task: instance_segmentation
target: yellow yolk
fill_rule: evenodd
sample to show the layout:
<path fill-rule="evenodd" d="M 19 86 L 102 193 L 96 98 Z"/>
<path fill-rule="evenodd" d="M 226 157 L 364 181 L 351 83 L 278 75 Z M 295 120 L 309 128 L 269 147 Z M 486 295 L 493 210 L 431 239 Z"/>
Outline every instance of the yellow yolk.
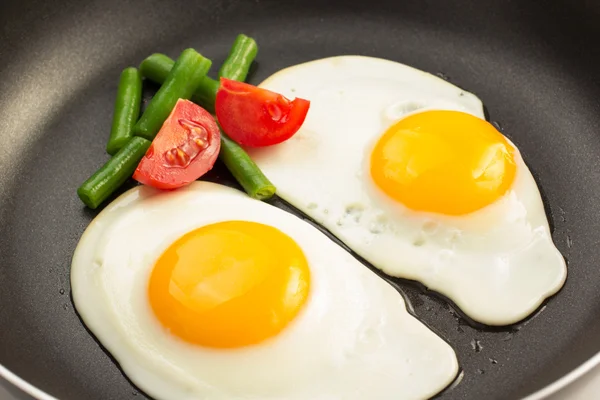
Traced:
<path fill-rule="evenodd" d="M 275 228 L 258 223 L 243 221 L 228 221 L 205 226 L 188 233 L 171 245 L 158 260 L 151 274 L 149 285 L 149 298 L 152 309 L 159 320 L 171 333 L 188 342 L 208 347 L 231 348 L 255 344 L 277 334 L 294 319 L 307 299 L 310 285 L 310 274 L 306 259 L 301 249 L 291 238 Z"/>
<path fill-rule="evenodd" d="M 450 215 L 461 215 L 476 211 L 496 201 L 511 187 L 516 171 L 514 156 L 515 149 L 490 123 L 469 114 L 455 111 L 427 111 L 406 117 L 388 129 L 377 143 L 371 155 L 370 172 L 375 184 L 391 198 L 413 210 Z"/>

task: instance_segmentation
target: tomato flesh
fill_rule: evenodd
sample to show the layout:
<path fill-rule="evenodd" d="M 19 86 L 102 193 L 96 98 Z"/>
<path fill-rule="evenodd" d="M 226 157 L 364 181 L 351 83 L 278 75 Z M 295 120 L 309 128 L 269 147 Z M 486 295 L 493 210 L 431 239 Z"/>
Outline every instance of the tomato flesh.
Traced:
<path fill-rule="evenodd" d="M 305 119 L 310 106 L 310 101 L 299 98 L 290 100 L 280 94 L 245 83 L 221 78 L 221 85 L 217 94 L 215 104 L 215 109 L 218 120 L 224 130 L 233 140 L 242 145 L 253 147 L 262 147 L 280 143 L 290 138 L 299 130 Z"/>
<path fill-rule="evenodd" d="M 155 187 L 159 189 L 175 189 L 186 185 L 196 180 L 212 168 L 218 156 L 220 148 L 220 130 L 211 114 L 199 106 L 187 100 L 179 99 L 171 113 L 166 120 L 134 173 L 133 178 L 143 184 Z"/>

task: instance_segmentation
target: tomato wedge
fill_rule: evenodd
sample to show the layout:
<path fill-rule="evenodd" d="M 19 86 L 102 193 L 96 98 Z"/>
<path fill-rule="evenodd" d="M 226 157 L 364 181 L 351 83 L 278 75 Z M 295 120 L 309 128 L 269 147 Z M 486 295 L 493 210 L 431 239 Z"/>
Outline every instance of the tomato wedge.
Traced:
<path fill-rule="evenodd" d="M 220 148 L 220 130 L 211 114 L 199 106 L 187 100 L 179 99 L 171 113 L 166 120 L 143 158 L 134 173 L 133 178 L 143 184 L 162 189 L 175 189 L 186 185 L 196 180 L 212 168 L 217 158 Z"/>
<path fill-rule="evenodd" d="M 218 120 L 224 130 L 233 140 L 242 145 L 254 147 L 260 147 L 278 144 L 292 137 L 299 130 L 305 119 L 311 103 L 307 100 L 297 98 L 292 101 L 280 94 L 245 83 L 221 78 L 221 85 L 216 96 L 215 109 Z"/>

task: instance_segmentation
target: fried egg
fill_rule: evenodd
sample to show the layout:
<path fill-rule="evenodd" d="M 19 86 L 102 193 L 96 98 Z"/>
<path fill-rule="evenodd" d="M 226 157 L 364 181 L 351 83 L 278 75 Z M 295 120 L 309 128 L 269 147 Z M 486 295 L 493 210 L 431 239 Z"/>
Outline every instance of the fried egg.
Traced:
<path fill-rule="evenodd" d="M 295 136 L 281 145 L 249 150 L 256 163 L 277 187 L 278 195 L 321 224 L 366 260 L 389 275 L 418 281 L 447 297 L 473 320 L 490 325 L 505 325 L 517 322 L 533 312 L 545 299 L 560 290 L 566 278 L 566 264 L 553 242 L 538 188 L 516 146 L 485 120 L 482 103 L 477 97 L 435 76 L 392 61 L 358 56 L 343 56 L 319 60 L 290 67 L 271 76 L 261 86 L 287 96 L 311 99 L 311 108 L 304 124 Z"/>
<path fill-rule="evenodd" d="M 87 326 L 118 362 L 127 376 L 142 390 L 157 399 L 180 400 L 263 399 L 422 399 L 435 395 L 455 378 L 458 368 L 456 356 L 451 347 L 407 311 L 401 294 L 310 224 L 282 210 L 250 198 L 237 190 L 206 182 L 197 182 L 176 191 L 162 192 L 142 186 L 131 189 L 105 208 L 88 226 L 77 247 L 72 261 L 71 280 L 74 305 Z"/>

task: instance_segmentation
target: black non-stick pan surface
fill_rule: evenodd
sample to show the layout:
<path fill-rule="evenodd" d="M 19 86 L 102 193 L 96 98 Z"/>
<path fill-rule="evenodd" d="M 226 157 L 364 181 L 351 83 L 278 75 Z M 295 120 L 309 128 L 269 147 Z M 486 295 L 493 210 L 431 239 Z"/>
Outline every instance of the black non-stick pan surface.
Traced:
<path fill-rule="evenodd" d="M 414 283 L 396 280 L 418 317 L 449 342 L 457 352 L 463 379 L 439 397 L 443 399 L 517 399 L 540 389 L 571 370 L 600 350 L 600 45 L 600 3 L 592 1 L 460 1 L 408 0 L 378 1 L 154 0 L 141 3 L 130 0 L 1 0 L 0 5 L 0 363 L 34 385 L 63 400 L 143 399 L 145 395 L 131 385 L 113 360 L 86 329 L 74 309 L 70 295 L 69 274 L 71 257 L 79 238 L 97 211 L 86 210 L 76 195 L 76 187 L 107 159 L 104 149 L 110 128 L 113 103 L 120 69 L 136 64 L 154 51 L 176 56 L 185 47 L 194 47 L 220 65 L 237 33 L 243 32 L 256 38 L 261 51 L 249 82 L 257 83 L 277 70 L 296 63 L 333 55 L 358 54 L 395 60 L 444 77 L 482 98 L 491 118 L 521 150 L 543 194 L 556 245 L 568 261 L 569 275 L 565 287 L 524 322 L 505 328 L 474 327 L 451 306 Z M 233 181 L 224 168 L 218 166 L 210 178 L 225 183 Z M 148 97 L 155 88 L 147 86 Z"/>

